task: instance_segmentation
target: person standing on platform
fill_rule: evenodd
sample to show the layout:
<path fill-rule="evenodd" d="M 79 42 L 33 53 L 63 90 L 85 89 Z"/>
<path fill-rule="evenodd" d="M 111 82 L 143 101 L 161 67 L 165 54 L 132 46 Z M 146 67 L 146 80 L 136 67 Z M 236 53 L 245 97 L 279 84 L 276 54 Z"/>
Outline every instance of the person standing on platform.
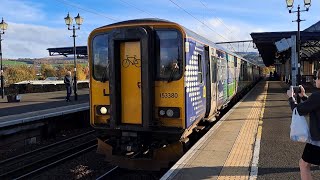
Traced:
<path fill-rule="evenodd" d="M 289 95 L 289 100 L 292 111 L 296 106 L 299 115 L 305 115 L 309 114 L 310 119 L 309 130 L 310 128 L 311 139 L 314 141 L 320 141 L 320 91 L 315 91 L 317 92 L 312 93 L 310 97 L 307 96 L 304 88 L 300 84 L 300 90 L 301 92 L 297 94 L 301 97 L 302 101 L 301 103 L 297 104 L 296 100 L 294 96 L 293 87 L 291 87 L 287 92 L 288 97 Z M 311 164 L 320 165 L 320 147 L 307 143 L 305 146 L 302 156 L 299 162 L 300 172 L 302 180 L 310 180 L 312 179 L 310 167 L 311 167 Z M 319 90 L 320 86 L 320 70 L 318 70 L 316 76 L 316 86 Z"/>
<path fill-rule="evenodd" d="M 72 82 L 71 71 L 67 71 L 67 73 L 64 78 L 64 83 L 66 87 L 67 92 L 66 101 L 69 102 L 71 101 L 70 98 L 72 91 Z"/>

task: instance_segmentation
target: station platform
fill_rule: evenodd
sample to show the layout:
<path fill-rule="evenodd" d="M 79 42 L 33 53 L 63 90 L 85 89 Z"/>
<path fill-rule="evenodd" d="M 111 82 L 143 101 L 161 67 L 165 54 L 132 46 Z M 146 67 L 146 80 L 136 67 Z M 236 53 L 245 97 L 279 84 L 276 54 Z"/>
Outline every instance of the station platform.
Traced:
<path fill-rule="evenodd" d="M 291 141 L 289 136 L 290 132 L 291 116 L 292 113 L 287 100 L 286 91 L 289 86 L 279 81 L 261 81 L 238 103 L 218 122 L 160 179 L 217 179 L 221 180 L 226 179 L 230 180 L 247 179 L 300 179 L 299 162 L 305 144 Z M 320 179 L 320 170 L 318 166 L 312 166 L 313 179 Z"/>
<path fill-rule="evenodd" d="M 61 91 L 41 93 L 37 93 L 21 94 L 21 102 L 16 102 L 8 103 L 6 97 L 4 99 L 0 99 L 0 128 L 16 125 L 39 120 L 47 118 L 61 115 L 68 114 L 89 109 L 89 89 L 78 89 L 78 100 L 75 102 L 73 93 L 71 97 L 71 102 L 65 102 L 66 91 Z"/>

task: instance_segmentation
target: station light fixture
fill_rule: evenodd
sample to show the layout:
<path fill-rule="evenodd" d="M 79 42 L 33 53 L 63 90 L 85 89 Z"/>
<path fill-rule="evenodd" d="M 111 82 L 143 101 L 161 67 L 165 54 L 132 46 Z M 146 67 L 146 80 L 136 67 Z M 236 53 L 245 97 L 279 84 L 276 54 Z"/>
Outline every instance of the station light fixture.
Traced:
<path fill-rule="evenodd" d="M 306 9 L 305 10 L 301 10 L 300 5 L 298 5 L 297 10 L 298 11 L 292 11 L 294 0 L 286 0 L 287 8 L 289 9 L 289 13 L 297 13 L 297 20 L 293 21 L 298 23 L 297 40 L 297 61 L 296 63 L 298 67 L 298 71 L 296 76 L 296 83 L 292 82 L 294 86 L 295 85 L 301 85 L 301 69 L 300 65 L 301 61 L 301 42 L 300 23 L 301 21 L 305 21 L 300 19 L 301 12 L 303 12 L 308 11 L 310 6 L 311 6 L 311 0 L 304 0 L 304 5 Z M 298 95 L 297 100 L 299 104 L 300 100 L 299 96 Z"/>
<path fill-rule="evenodd" d="M 2 97 L 3 100 L 4 96 L 4 81 L 3 72 L 4 74 L 3 69 L 2 54 L 2 47 L 1 45 L 2 39 L 1 35 L 5 33 L 5 30 L 7 30 L 8 24 L 5 22 L 4 21 L 2 17 L 2 21 L 0 23 L 0 56 L 1 66 L 0 64 L 1 68 L 0 66 L 1 70 L 0 68 L 1 82 L 1 91 L 0 93 Z"/>
<path fill-rule="evenodd" d="M 310 5 L 311 7 L 311 0 L 304 0 L 304 4 L 308 12 Z"/>
<path fill-rule="evenodd" d="M 80 24 L 81 26 L 83 22 L 83 19 L 79 14 L 78 12 L 78 14 L 75 18 L 76 23 L 80 28 Z"/>
<path fill-rule="evenodd" d="M 75 33 L 77 31 L 75 30 L 80 30 L 80 24 L 81 26 L 83 22 L 83 18 L 78 14 L 75 18 L 74 16 L 75 21 L 78 26 L 77 29 L 73 23 L 73 18 L 69 16 L 71 15 L 68 12 L 67 17 L 64 18 L 65 22 L 65 23 L 68 27 L 68 30 L 72 30 L 73 31 L 73 35 L 70 37 L 73 37 L 74 51 L 74 94 L 75 100 L 78 100 L 77 87 L 77 71 L 76 66 L 77 68 L 76 57 L 76 47 L 75 38 L 77 37 Z M 72 27 L 72 28 L 69 27 L 73 26 Z"/>
<path fill-rule="evenodd" d="M 5 21 L 4 23 L 3 17 L 2 20 L 0 24 L 0 28 L 2 31 L 3 34 L 6 29 L 7 29 L 8 25 Z"/>
<path fill-rule="evenodd" d="M 289 10 L 290 12 L 293 7 L 294 1 L 294 0 L 286 0 L 287 6 L 287 7 Z"/>
<path fill-rule="evenodd" d="M 68 12 L 67 17 L 63 18 L 65 19 L 65 22 L 68 27 L 72 24 L 73 20 L 74 19 L 70 17 L 69 13 Z"/>

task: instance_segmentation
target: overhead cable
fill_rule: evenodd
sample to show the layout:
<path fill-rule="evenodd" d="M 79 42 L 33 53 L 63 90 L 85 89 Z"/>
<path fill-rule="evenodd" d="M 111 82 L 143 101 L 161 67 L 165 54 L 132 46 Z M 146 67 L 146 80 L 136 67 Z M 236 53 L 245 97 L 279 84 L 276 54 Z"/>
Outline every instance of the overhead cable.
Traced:
<path fill-rule="evenodd" d="M 93 14 L 98 15 L 113 21 L 118 22 L 116 21 L 121 21 L 121 20 L 110 17 L 96 11 L 91 9 L 86 8 L 82 8 L 81 6 L 71 3 L 65 0 L 55 0 L 58 1 L 66 5 L 74 7 L 83 11 L 85 11 Z"/>
<path fill-rule="evenodd" d="M 229 40 L 222 35 L 217 32 L 206 24 L 193 15 L 189 12 L 180 6 L 172 0 L 169 0 L 169 1 L 178 7 L 185 12 L 198 21 L 205 26 L 218 35 L 224 39 L 228 40 L 229 42 Z M 230 45 L 234 52 L 236 52 L 232 46 Z"/>
<path fill-rule="evenodd" d="M 149 15 L 155 18 L 157 18 L 155 16 L 148 12 L 139 8 L 136 6 L 126 1 L 122 0 L 120 0 L 120 1 L 129 5 L 140 11 Z"/>

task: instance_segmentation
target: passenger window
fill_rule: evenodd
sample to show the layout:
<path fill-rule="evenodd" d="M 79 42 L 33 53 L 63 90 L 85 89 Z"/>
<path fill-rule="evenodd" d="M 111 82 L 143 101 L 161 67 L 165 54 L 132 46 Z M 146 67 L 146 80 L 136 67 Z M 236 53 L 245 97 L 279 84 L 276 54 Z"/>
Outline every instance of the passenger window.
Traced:
<path fill-rule="evenodd" d="M 211 56 L 211 67 L 212 79 L 212 83 L 216 83 L 217 79 L 217 59 L 213 56 Z"/>
<path fill-rule="evenodd" d="M 238 58 L 234 57 L 234 67 L 237 67 L 237 59 Z"/>
<path fill-rule="evenodd" d="M 203 75 L 202 64 L 202 59 L 200 54 L 198 54 L 198 79 L 201 84 L 203 82 L 203 78 L 202 73 Z"/>

